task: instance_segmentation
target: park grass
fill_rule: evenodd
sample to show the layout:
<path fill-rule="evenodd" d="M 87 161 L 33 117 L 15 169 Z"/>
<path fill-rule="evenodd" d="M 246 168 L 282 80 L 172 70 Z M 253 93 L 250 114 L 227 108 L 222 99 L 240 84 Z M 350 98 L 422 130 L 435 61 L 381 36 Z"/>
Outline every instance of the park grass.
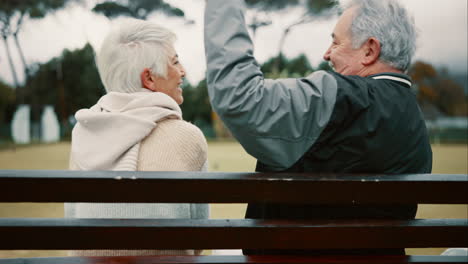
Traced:
<path fill-rule="evenodd" d="M 47 170 L 63 170 L 68 168 L 68 160 L 70 149 L 70 144 L 66 142 L 62 143 L 16 147 L 12 145 L 0 151 L 0 169 Z M 250 172 L 255 170 L 255 159 L 248 155 L 237 142 L 229 141 L 210 141 L 209 146 L 209 171 L 238 172 Z M 452 174 L 468 174 L 468 146 L 464 144 L 457 145 L 433 145 L 433 173 Z M 45 203 L 41 204 L 23 203 L 0 203 L 0 217 L 46 217 L 50 218 L 63 217 L 63 203 Z M 468 205 L 420 205 L 417 218 L 468 218 Z M 246 208 L 246 204 L 211 204 L 211 218 L 217 219 L 232 218 L 243 218 Z M 5 251 L 0 251 L 0 258 L 17 257 L 31 257 L 62 256 L 66 255 L 66 251 L 27 251 L 23 250 Z M 409 249 L 408 254 L 440 254 L 444 249 Z"/>

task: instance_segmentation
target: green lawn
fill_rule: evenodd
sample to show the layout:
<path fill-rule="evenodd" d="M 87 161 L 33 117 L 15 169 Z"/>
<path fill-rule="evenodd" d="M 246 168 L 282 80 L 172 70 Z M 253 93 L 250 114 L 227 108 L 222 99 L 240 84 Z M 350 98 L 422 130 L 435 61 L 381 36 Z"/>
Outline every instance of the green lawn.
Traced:
<path fill-rule="evenodd" d="M 69 143 L 57 143 L 59 144 L 41 145 L 4 149 L 0 151 L 0 169 L 17 169 L 58 170 L 68 169 Z M 255 169 L 255 160 L 245 152 L 237 142 L 215 142 L 209 142 L 209 165 L 210 171 L 240 172 L 249 172 Z M 468 173 L 467 157 L 468 149 L 467 145 L 433 145 L 434 158 L 433 173 L 464 174 Z M 63 217 L 63 204 L 33 204 L 29 203 L 11 204 L 0 203 L 0 217 Z M 439 205 L 421 205 L 419 209 L 417 218 L 468 218 L 468 205 L 455 206 Z M 211 218 L 242 218 L 247 207 L 243 204 L 217 204 L 211 206 Z M 65 254 L 65 251 L 19 251 L 0 251 L 0 257 L 60 256 Z M 428 250 L 415 249 L 408 252 L 412 254 L 439 254 L 443 249 L 432 249 Z"/>

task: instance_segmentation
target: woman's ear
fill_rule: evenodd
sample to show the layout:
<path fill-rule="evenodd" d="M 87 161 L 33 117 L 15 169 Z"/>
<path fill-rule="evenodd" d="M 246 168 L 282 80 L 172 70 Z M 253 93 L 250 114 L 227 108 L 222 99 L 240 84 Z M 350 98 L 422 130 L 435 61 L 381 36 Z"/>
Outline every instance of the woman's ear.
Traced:
<path fill-rule="evenodd" d="M 380 42 L 376 38 L 372 37 L 367 40 L 368 41 L 364 44 L 365 46 L 365 55 L 362 64 L 366 66 L 368 66 L 374 64 L 379 59 L 381 50 L 381 46 Z"/>
<path fill-rule="evenodd" d="M 155 92 L 156 90 L 155 82 L 155 78 L 153 78 L 153 76 L 149 68 L 145 68 L 142 72 L 140 76 L 141 80 L 142 87 Z"/>

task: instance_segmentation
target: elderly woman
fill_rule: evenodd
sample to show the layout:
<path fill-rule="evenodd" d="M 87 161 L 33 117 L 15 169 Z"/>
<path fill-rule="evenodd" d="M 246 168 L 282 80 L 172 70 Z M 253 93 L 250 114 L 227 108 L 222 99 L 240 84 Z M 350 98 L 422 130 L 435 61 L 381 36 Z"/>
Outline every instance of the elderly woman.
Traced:
<path fill-rule="evenodd" d="M 130 20 L 122 24 L 107 36 L 96 56 L 97 65 L 101 79 L 107 92 L 91 109 L 82 109 L 76 113 L 77 125 L 73 128 L 70 168 L 74 170 L 159 171 L 195 171 L 206 170 L 207 162 L 207 143 L 201 131 L 195 126 L 183 120 L 180 105 L 183 101 L 181 85 L 185 76 L 185 71 L 179 60 L 173 45 L 176 37 L 172 32 L 153 23 L 139 20 Z M 75 218 L 208 218 L 208 204 L 125 204 L 78 203 L 65 205 L 65 216 Z M 197 250 L 87 250 L 85 251 L 71 251 L 72 255 L 104 256 L 112 255 L 199 254 Z"/>

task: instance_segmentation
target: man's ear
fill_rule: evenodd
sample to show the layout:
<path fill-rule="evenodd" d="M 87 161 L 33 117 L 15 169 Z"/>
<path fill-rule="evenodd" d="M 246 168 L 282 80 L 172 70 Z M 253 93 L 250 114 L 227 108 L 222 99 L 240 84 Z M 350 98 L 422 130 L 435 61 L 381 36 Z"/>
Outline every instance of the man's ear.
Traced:
<path fill-rule="evenodd" d="M 364 45 L 364 52 L 365 52 L 362 64 L 366 66 L 368 66 L 374 64 L 379 59 L 381 50 L 381 46 L 380 42 L 376 38 L 372 37 L 368 39 Z"/>
<path fill-rule="evenodd" d="M 140 75 L 142 87 L 152 91 L 156 91 L 155 84 L 155 80 L 149 68 L 145 68 Z"/>

